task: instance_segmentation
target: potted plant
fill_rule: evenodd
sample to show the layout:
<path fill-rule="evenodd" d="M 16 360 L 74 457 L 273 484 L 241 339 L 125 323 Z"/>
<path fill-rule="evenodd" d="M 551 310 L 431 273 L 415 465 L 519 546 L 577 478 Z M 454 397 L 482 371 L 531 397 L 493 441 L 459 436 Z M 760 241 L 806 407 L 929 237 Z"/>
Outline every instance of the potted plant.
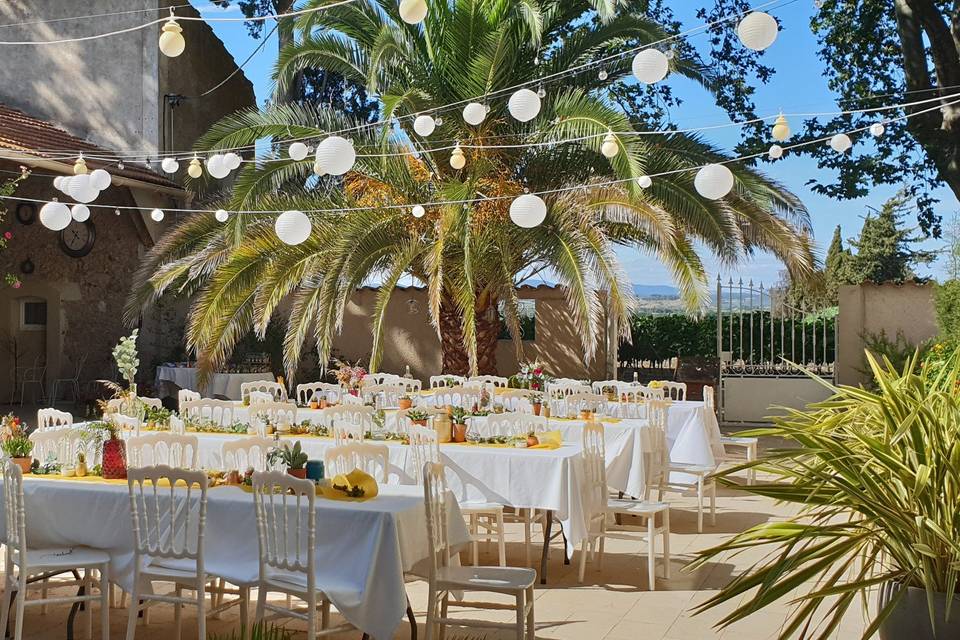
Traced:
<path fill-rule="evenodd" d="M 455 407 L 451 409 L 452 429 L 452 438 L 454 442 L 465 442 L 468 428 L 466 422 L 467 413 L 466 410 L 460 407 Z"/>
<path fill-rule="evenodd" d="M 527 434 L 527 447 L 534 447 L 539 445 L 539 440 L 533 431 L 532 431 Z"/>
<path fill-rule="evenodd" d="M 872 620 L 863 637 L 878 631 L 881 640 L 960 638 L 960 598 L 957 593 L 956 574 L 960 561 L 957 533 L 960 520 L 960 491 L 956 490 L 960 468 L 960 388 L 960 350 L 956 350 L 942 369 L 921 368 L 916 354 L 900 372 L 885 358 L 882 366 L 868 351 L 867 358 L 877 390 L 831 385 L 811 375 L 834 392 L 831 399 L 777 419 L 773 427 L 754 431 L 748 435 L 781 437 L 793 446 L 777 450 L 773 456 L 726 470 L 718 477 L 723 484 L 734 485 L 729 475 L 753 466 L 773 475 L 772 481 L 737 487 L 742 491 L 800 505 L 800 513 L 785 522 L 762 523 L 698 555 L 692 566 L 702 566 L 731 552 L 744 552 L 764 558 L 701 605 L 699 611 L 732 601 L 738 606 L 719 623 L 727 626 L 787 596 L 795 611 L 780 631 L 780 638 L 813 638 L 836 628 L 847 609 L 859 601 Z M 866 608 L 875 591 L 878 606 Z M 798 596 L 794 589 L 808 589 Z"/>
<path fill-rule="evenodd" d="M 33 443 L 23 432 L 19 432 L 4 440 L 2 444 L 3 451 L 19 466 L 24 474 L 30 473 L 31 466 L 33 461 L 31 455 L 33 448 Z"/>
<path fill-rule="evenodd" d="M 531 402 L 533 413 L 536 416 L 540 416 L 542 408 L 542 403 L 543 397 L 542 393 L 536 392 L 532 392 L 529 397 L 529 401 Z"/>
<path fill-rule="evenodd" d="M 401 410 L 408 409 L 412 407 L 412 398 L 409 394 L 403 393 L 405 394 L 400 395 L 398 399 L 399 409 Z"/>
<path fill-rule="evenodd" d="M 268 455 L 268 461 L 274 465 L 277 461 L 281 462 L 286 466 L 288 474 L 301 479 L 306 479 L 306 465 L 308 460 L 308 456 L 302 449 L 301 443 L 298 439 L 291 448 L 288 444 L 272 449 Z"/>
<path fill-rule="evenodd" d="M 130 336 L 121 338 L 119 342 L 113 350 L 112 354 L 115 360 L 118 369 L 121 375 L 128 383 L 129 392 L 132 397 L 136 397 L 136 388 L 135 377 L 140 363 L 137 351 L 136 343 L 138 335 L 138 329 L 134 329 Z M 133 415 L 131 412 L 126 415 Z"/>
<path fill-rule="evenodd" d="M 406 414 L 408 419 L 415 424 L 422 426 L 426 426 L 429 418 L 429 414 L 422 410 L 418 409 L 409 409 Z"/>
<path fill-rule="evenodd" d="M 121 438 L 116 423 L 106 421 L 89 423 L 81 427 L 85 433 L 85 440 L 95 443 L 98 448 L 102 448 L 101 464 L 102 476 L 106 479 L 126 479 L 125 443 Z"/>

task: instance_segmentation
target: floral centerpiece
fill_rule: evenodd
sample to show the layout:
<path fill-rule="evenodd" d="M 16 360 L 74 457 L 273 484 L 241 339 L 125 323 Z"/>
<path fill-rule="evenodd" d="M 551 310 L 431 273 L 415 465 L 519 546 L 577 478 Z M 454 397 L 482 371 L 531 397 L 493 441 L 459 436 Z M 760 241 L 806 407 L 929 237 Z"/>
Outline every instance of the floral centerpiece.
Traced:
<path fill-rule="evenodd" d="M 21 469 L 25 473 L 29 473 L 31 468 L 32 460 L 31 454 L 33 449 L 33 443 L 27 436 L 20 418 L 11 414 L 2 417 L 2 442 L 0 446 L 5 454 L 13 460 Z"/>
<path fill-rule="evenodd" d="M 337 363 L 338 367 L 334 374 L 339 384 L 350 392 L 351 395 L 357 396 L 363 380 L 367 374 L 366 369 L 358 364 L 352 365 L 346 362 L 338 361 Z"/>
<path fill-rule="evenodd" d="M 135 389 L 134 382 L 137 371 L 140 363 L 137 350 L 136 343 L 138 335 L 138 329 L 135 329 L 130 336 L 121 338 L 119 342 L 113 349 L 112 354 L 116 362 L 119 371 L 123 378 L 127 380 L 131 389 Z"/>
<path fill-rule="evenodd" d="M 515 384 L 517 388 L 529 389 L 535 391 L 544 391 L 547 383 L 552 379 L 552 376 L 548 375 L 540 362 L 535 361 L 530 363 L 522 363 L 518 372 L 512 377 L 511 381 Z"/>

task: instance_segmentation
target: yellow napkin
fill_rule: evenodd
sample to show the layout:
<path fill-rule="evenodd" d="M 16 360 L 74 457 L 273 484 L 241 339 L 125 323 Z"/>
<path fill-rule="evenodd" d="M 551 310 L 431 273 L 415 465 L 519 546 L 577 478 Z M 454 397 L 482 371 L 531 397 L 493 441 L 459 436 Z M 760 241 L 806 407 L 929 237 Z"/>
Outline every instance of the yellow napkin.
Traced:
<path fill-rule="evenodd" d="M 562 435 L 560 430 L 552 430 L 550 431 L 546 431 L 536 434 L 536 436 L 541 446 L 549 444 L 555 444 L 558 446 L 562 445 Z"/>
<path fill-rule="evenodd" d="M 376 480 L 370 475 L 359 469 L 355 469 L 347 475 L 340 474 L 334 477 L 330 482 L 318 485 L 318 495 L 329 499 L 347 501 L 363 501 L 375 498 L 378 494 L 378 486 Z M 350 497 L 346 492 L 358 486 L 363 489 L 363 497 Z M 336 487 L 346 487 L 346 491 L 342 489 Z"/>
<path fill-rule="evenodd" d="M 42 475 L 28 474 L 23 478 L 32 479 L 43 479 L 69 481 L 93 483 L 106 484 L 115 484 L 128 485 L 127 479 L 106 479 L 100 476 L 90 475 L 80 477 L 74 476 L 66 476 L 54 474 L 46 474 Z M 170 487 L 169 481 L 162 479 L 157 484 L 158 487 Z"/>

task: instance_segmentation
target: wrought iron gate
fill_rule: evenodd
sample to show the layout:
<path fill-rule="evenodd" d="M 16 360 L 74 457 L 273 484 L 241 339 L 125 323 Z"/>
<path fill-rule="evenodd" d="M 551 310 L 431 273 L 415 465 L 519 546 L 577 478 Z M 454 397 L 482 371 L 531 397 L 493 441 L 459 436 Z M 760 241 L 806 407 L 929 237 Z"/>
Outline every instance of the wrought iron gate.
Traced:
<path fill-rule="evenodd" d="M 718 276 L 716 294 L 717 350 L 720 362 L 720 390 L 718 402 L 721 423 L 764 423 L 771 414 L 778 412 L 770 407 L 801 407 L 812 401 L 826 397 L 829 391 L 809 377 L 808 373 L 833 382 L 835 373 L 837 308 L 808 309 L 791 305 L 784 289 L 771 288 L 729 279 L 726 285 Z"/>

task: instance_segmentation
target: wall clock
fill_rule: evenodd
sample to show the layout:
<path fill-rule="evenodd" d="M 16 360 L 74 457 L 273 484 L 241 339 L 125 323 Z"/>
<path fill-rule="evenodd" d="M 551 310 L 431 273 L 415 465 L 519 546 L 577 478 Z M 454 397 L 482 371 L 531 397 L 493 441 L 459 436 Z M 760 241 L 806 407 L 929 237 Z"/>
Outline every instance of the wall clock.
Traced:
<path fill-rule="evenodd" d="M 31 225 L 35 221 L 37 212 L 36 205 L 30 202 L 21 202 L 17 204 L 15 211 L 15 216 L 20 223 L 24 225 Z"/>
<path fill-rule="evenodd" d="M 76 258 L 81 258 L 89 254 L 93 247 L 95 242 L 95 227 L 92 221 L 88 220 L 83 222 L 72 221 L 67 227 L 60 231 L 59 238 L 60 249 L 68 256 Z"/>

